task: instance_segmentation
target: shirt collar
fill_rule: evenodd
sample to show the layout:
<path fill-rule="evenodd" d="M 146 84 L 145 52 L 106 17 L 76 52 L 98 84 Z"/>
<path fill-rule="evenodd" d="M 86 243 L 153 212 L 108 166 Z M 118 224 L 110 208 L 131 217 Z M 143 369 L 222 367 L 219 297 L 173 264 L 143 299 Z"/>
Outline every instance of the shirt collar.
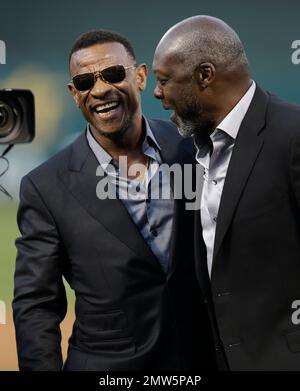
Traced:
<path fill-rule="evenodd" d="M 160 151 L 161 151 L 161 148 L 156 139 L 146 118 L 143 115 L 143 120 L 145 124 L 146 130 L 146 135 L 143 144 L 143 151 L 144 149 L 144 144 L 152 144 L 149 146 L 154 146 L 154 148 Z"/>
<path fill-rule="evenodd" d="M 226 116 L 216 128 L 225 132 L 234 139 L 236 139 L 240 126 L 242 122 L 249 107 L 255 92 L 256 84 L 253 80 L 251 85 L 247 91 L 237 104 L 234 107 Z"/>
<path fill-rule="evenodd" d="M 196 160 L 203 163 L 206 168 L 209 163 L 208 154 L 210 150 L 210 146 L 208 141 L 212 141 L 219 137 L 224 137 L 225 135 L 220 134 L 219 130 L 223 131 L 233 139 L 235 140 L 237 136 L 240 126 L 249 107 L 254 95 L 256 87 L 256 83 L 252 80 L 252 84 L 244 95 L 240 100 L 221 122 L 210 136 L 210 140 L 204 141 L 202 136 L 198 134 L 194 134 L 194 142 L 196 149 Z"/>
<path fill-rule="evenodd" d="M 99 163 L 102 167 L 105 170 L 109 164 L 114 163 L 112 157 L 94 138 L 90 129 L 90 125 L 88 123 L 86 133 L 87 140 L 89 145 L 96 157 Z M 157 152 L 161 150 L 161 148 L 158 143 L 154 135 L 146 118 L 143 115 L 143 122 L 146 131 L 144 140 L 142 146 L 143 152 L 148 156 L 155 160 L 159 160 L 159 156 Z"/>

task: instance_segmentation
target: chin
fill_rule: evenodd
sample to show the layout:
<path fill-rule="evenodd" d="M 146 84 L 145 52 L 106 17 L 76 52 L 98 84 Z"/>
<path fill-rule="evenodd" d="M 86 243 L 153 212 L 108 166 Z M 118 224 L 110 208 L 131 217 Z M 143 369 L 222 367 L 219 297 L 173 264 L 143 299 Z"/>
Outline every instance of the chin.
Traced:
<path fill-rule="evenodd" d="M 109 139 L 114 140 L 121 140 L 129 128 L 129 124 L 127 122 L 116 128 L 108 130 L 97 128 L 95 128 L 98 134 Z"/>
<path fill-rule="evenodd" d="M 181 120 L 180 117 L 177 117 L 177 123 L 176 123 L 178 130 L 179 134 L 183 137 L 188 137 L 192 136 L 195 132 L 195 125 L 191 123 L 187 122 Z"/>

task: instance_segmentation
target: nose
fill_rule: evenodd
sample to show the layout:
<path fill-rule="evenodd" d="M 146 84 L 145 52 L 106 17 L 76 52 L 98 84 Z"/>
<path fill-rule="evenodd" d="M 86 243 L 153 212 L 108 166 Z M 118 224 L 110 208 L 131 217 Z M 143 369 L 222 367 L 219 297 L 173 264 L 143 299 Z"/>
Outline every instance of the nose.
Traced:
<path fill-rule="evenodd" d="M 157 85 L 156 86 L 154 90 L 154 94 L 155 98 L 159 99 L 163 99 L 163 93 L 161 88 Z"/>
<path fill-rule="evenodd" d="M 112 85 L 102 80 L 101 76 L 99 75 L 98 74 L 95 78 L 95 82 L 93 87 L 91 88 L 90 92 L 93 96 L 98 97 L 103 96 L 107 94 L 107 92 L 111 91 L 113 87 Z"/>

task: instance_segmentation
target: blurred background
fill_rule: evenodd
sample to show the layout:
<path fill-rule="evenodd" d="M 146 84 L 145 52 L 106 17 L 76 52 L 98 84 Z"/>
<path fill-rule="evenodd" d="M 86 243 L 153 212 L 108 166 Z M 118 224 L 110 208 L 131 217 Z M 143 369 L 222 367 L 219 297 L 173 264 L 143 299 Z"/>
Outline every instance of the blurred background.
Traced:
<path fill-rule="evenodd" d="M 198 14 L 207 14 L 222 18 L 236 30 L 243 42 L 251 65 L 253 77 L 262 87 L 300 105 L 300 65 L 292 63 L 292 42 L 300 39 L 299 19 L 300 11 L 300 3 L 294 0 L 287 0 L 280 2 L 254 0 L 247 2 L 212 0 L 206 2 L 199 0 L 171 0 L 144 2 L 134 0 L 120 1 L 72 0 L 58 1 L 28 0 L 23 2 L 0 0 L 0 40 L 6 42 L 6 65 L 0 65 L 0 88 L 27 88 L 32 90 L 35 96 L 36 108 L 36 138 L 32 144 L 15 146 L 8 156 L 10 163 L 9 171 L 0 179 L 0 183 L 13 195 L 13 201 L 9 200 L 0 192 L 0 301 L 6 305 L 6 325 L 0 325 L 0 370 L 17 370 L 17 362 L 11 311 L 11 304 L 13 292 L 13 275 L 15 263 L 15 238 L 19 235 L 16 220 L 19 187 L 22 176 L 52 155 L 75 138 L 84 129 L 85 125 L 80 113 L 75 107 L 67 89 L 67 83 L 69 79 L 67 58 L 70 49 L 75 39 L 82 33 L 92 29 L 103 28 L 114 30 L 126 36 L 132 43 L 139 61 L 146 62 L 151 70 L 152 57 L 155 46 L 166 30 L 175 23 L 187 17 Z M 154 78 L 150 70 L 147 89 L 143 94 L 143 112 L 148 117 L 168 119 L 170 113 L 163 111 L 159 102 L 153 98 Z M 74 295 L 68 289 L 69 303 L 69 313 L 63 324 L 63 348 L 65 353 L 67 339 L 72 327 Z M 0 144 L 0 155 L 5 147 Z"/>

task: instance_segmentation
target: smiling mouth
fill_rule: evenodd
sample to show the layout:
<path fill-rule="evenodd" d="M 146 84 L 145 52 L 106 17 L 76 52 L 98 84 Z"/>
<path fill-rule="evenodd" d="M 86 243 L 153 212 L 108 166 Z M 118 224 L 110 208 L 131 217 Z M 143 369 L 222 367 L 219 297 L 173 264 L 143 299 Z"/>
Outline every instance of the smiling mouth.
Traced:
<path fill-rule="evenodd" d="M 93 109 L 97 114 L 101 115 L 110 113 L 114 111 L 120 106 L 120 102 L 118 101 L 112 101 L 114 102 L 109 102 L 104 104 L 98 105 Z"/>

